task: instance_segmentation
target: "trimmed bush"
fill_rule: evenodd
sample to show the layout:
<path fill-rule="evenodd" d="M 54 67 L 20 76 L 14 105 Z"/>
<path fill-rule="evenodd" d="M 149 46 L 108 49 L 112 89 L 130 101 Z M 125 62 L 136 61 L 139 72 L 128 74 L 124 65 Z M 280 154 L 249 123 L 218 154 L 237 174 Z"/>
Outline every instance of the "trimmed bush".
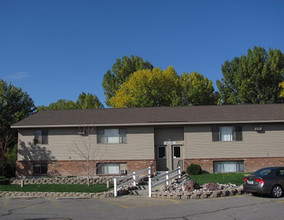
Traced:
<path fill-rule="evenodd" d="M 192 163 L 191 165 L 187 167 L 187 171 L 188 175 L 198 175 L 202 173 L 202 170 L 200 165 L 198 164 L 196 164 Z"/>
<path fill-rule="evenodd" d="M 10 183 L 10 179 L 6 178 L 0 178 L 0 185 L 9 185 Z"/>

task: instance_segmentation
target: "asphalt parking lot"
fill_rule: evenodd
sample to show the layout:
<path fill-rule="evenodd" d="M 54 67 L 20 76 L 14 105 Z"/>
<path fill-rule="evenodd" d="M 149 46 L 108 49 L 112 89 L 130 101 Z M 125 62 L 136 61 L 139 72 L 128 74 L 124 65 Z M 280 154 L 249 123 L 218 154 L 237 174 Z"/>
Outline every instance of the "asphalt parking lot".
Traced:
<path fill-rule="evenodd" d="M 99 199 L 66 199 L 44 198 L 22 199 L 24 198 L 0 198 L 0 219 L 53 219 L 106 219 L 211 219 L 255 219 L 283 219 L 284 198 L 276 199 L 265 197 L 257 197 L 249 195 L 240 195 L 242 196 L 227 197 L 212 199 L 182 200 L 162 199 L 154 199 L 143 197 L 126 197 Z"/>

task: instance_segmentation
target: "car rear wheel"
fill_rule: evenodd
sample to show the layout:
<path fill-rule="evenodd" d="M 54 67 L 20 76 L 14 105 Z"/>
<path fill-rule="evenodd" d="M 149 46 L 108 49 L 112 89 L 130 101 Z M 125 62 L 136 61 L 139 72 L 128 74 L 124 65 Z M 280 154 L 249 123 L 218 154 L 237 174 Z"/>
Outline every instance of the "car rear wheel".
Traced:
<path fill-rule="evenodd" d="M 283 193 L 283 191 L 281 187 L 282 186 L 277 185 L 273 187 L 271 193 L 272 197 L 277 198 L 281 197 Z"/>

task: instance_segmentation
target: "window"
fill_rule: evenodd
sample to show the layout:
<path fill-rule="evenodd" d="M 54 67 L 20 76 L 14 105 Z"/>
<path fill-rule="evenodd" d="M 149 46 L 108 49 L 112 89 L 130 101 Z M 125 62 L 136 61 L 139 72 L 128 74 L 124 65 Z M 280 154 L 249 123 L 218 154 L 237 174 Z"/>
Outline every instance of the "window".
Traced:
<path fill-rule="evenodd" d="M 222 173 L 229 172 L 243 172 L 244 170 L 244 162 L 242 161 L 218 161 L 214 162 L 214 172 L 218 172 Z"/>
<path fill-rule="evenodd" d="M 260 177 L 265 176 L 271 173 L 272 171 L 272 169 L 270 168 L 265 168 L 261 169 L 253 173 L 253 175 L 262 176 Z"/>
<path fill-rule="evenodd" d="M 48 144 L 48 130 L 35 130 L 34 135 L 34 144 Z"/>
<path fill-rule="evenodd" d="M 162 159 L 166 158 L 166 147 L 164 146 L 159 146 L 158 149 L 158 153 L 159 159 Z"/>
<path fill-rule="evenodd" d="M 33 174 L 36 175 L 40 175 L 47 174 L 47 163 L 34 163 L 33 166 Z"/>
<path fill-rule="evenodd" d="M 107 143 L 126 143 L 126 129 L 124 128 L 115 128 L 111 129 L 98 129 L 97 132 L 97 143 L 102 143 L 100 144 Z"/>
<path fill-rule="evenodd" d="M 217 127 L 219 126 L 215 126 L 213 127 L 212 128 L 212 140 L 215 141 L 241 141 L 242 139 L 242 128 L 238 126 L 223 126 Z"/>
<path fill-rule="evenodd" d="M 276 175 L 280 176 L 284 176 L 284 170 L 282 169 L 281 169 L 277 171 L 276 174 Z"/>
<path fill-rule="evenodd" d="M 97 164 L 97 174 L 126 174 L 127 167 L 126 163 L 107 163 L 103 164 Z"/>
<path fill-rule="evenodd" d="M 180 158 L 181 156 L 180 148 L 181 150 L 180 146 L 174 146 L 173 149 L 173 158 Z"/>
<path fill-rule="evenodd" d="M 220 141 L 232 141 L 233 139 L 233 127 L 220 127 Z"/>

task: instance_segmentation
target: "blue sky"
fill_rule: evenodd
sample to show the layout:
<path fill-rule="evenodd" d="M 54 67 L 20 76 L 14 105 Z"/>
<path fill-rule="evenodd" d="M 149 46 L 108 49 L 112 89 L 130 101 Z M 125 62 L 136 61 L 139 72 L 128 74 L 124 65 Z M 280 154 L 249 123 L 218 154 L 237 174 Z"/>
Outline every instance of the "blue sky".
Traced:
<path fill-rule="evenodd" d="M 259 46 L 266 48 L 277 48 L 284 52 L 284 0 L 240 0 L 236 1 L 220 0 L 142 0 L 106 0 L 102 1 L 88 0 L 0 0 L 0 78 L 15 85 L 20 87 L 30 95 L 37 105 L 47 105 L 62 98 L 75 101 L 81 92 L 96 94 L 103 103 L 105 99 L 102 84 L 104 73 L 111 68 L 116 59 L 124 56 L 137 55 L 149 61 L 156 67 L 165 68 L 172 65 L 178 73 L 197 71 L 210 79 L 214 82 L 222 78 L 221 65 L 227 60 L 246 54 L 248 48 Z"/>

